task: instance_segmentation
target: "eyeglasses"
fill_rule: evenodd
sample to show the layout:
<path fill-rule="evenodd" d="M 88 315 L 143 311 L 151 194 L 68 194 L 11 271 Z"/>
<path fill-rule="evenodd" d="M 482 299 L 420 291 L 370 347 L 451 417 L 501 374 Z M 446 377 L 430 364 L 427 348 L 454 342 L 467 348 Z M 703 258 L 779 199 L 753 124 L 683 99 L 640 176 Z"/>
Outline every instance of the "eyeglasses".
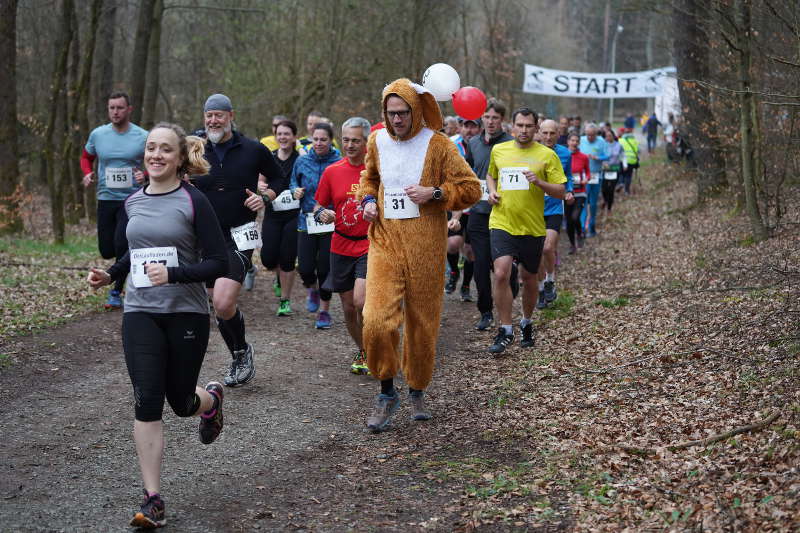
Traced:
<path fill-rule="evenodd" d="M 410 115 L 411 111 L 410 108 L 409 110 L 397 111 L 386 111 L 387 116 L 391 119 L 398 117 L 402 119 L 406 119 Z"/>

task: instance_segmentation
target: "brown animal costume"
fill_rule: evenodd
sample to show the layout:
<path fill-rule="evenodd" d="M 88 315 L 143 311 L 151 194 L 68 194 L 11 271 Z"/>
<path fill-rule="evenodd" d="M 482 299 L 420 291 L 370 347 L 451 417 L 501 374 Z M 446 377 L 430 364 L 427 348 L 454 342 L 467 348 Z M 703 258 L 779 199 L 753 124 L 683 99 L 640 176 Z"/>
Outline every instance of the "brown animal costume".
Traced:
<path fill-rule="evenodd" d="M 361 175 L 359 197 L 376 196 L 378 214 L 371 224 L 363 328 L 364 345 L 371 374 L 379 380 L 394 378 L 401 366 L 408 386 L 422 391 L 429 384 L 433 374 L 443 292 L 447 229 L 446 211 L 464 209 L 477 202 L 481 195 L 480 183 L 452 141 L 438 130 L 442 127 L 442 114 L 432 94 L 406 79 L 397 79 L 383 90 L 382 104 L 386 128 L 372 133 L 368 141 L 365 168 Z M 419 217 L 387 220 L 384 216 L 384 189 L 416 185 L 442 188 L 443 200 L 431 200 L 419 205 Z M 386 112 L 386 100 L 393 95 L 401 97 L 411 107 L 412 123 L 410 133 L 402 140 L 396 136 Z M 399 327 L 404 321 L 404 336 L 402 362 L 399 355 Z"/>

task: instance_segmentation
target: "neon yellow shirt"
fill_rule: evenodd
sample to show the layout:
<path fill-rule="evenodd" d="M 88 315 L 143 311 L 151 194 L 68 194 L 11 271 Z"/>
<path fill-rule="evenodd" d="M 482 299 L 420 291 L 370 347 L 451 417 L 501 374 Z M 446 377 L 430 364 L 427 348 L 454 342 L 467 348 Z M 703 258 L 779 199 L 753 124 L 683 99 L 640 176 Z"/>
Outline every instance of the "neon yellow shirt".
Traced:
<path fill-rule="evenodd" d="M 279 149 L 279 145 L 276 140 L 274 135 L 270 135 L 261 139 L 260 142 L 263 144 L 272 152 Z"/>
<path fill-rule="evenodd" d="M 555 184 L 561 184 L 567 181 L 559 158 L 554 151 L 537 142 L 532 143 L 530 147 L 523 149 L 519 148 L 515 140 L 496 144 L 492 149 L 487 174 L 497 181 L 497 190 L 501 197 L 499 204 L 493 206 L 489 221 L 489 229 L 501 229 L 512 235 L 544 236 L 546 232 L 544 217 L 544 193 L 542 189 L 528 182 L 520 173 L 521 168 L 533 171 L 540 180 Z M 519 191 L 505 187 L 523 187 Z"/>

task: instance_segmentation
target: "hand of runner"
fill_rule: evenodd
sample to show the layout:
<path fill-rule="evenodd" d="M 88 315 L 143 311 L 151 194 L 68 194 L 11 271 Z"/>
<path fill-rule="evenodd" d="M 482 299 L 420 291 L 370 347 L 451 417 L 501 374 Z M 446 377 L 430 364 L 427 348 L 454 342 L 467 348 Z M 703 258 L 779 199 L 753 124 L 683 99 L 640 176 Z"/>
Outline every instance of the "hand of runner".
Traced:
<path fill-rule="evenodd" d="M 295 200 L 300 200 L 304 195 L 304 189 L 303 187 L 299 187 L 294 190 L 293 196 Z"/>
<path fill-rule="evenodd" d="M 265 206 L 262 198 L 257 194 L 253 192 L 246 188 L 245 190 L 248 196 L 244 203 L 245 207 L 253 211 L 257 211 Z"/>
<path fill-rule="evenodd" d="M 459 231 L 461 227 L 461 224 L 459 219 L 451 218 L 448 222 L 447 224 L 448 230 L 453 231 Z"/>
<path fill-rule="evenodd" d="M 90 172 L 83 177 L 82 182 L 84 187 L 89 187 L 89 186 L 94 180 L 94 172 Z"/>
<path fill-rule="evenodd" d="M 572 205 L 574 202 L 574 196 L 572 192 L 567 192 L 565 196 L 565 201 L 567 205 Z"/>
<path fill-rule="evenodd" d="M 424 204 L 432 198 L 434 190 L 434 187 L 426 187 L 418 185 L 411 185 L 404 188 L 404 191 L 412 202 L 416 204 Z"/>
<path fill-rule="evenodd" d="M 146 177 L 144 172 L 141 169 L 137 168 L 133 171 L 134 178 L 137 184 L 142 185 L 146 181 Z"/>
<path fill-rule="evenodd" d="M 529 170 L 525 170 L 524 169 L 523 174 L 529 182 L 533 184 L 538 186 L 538 178 L 534 172 Z"/>
<path fill-rule="evenodd" d="M 501 195 L 496 191 L 489 193 L 488 202 L 491 205 L 496 205 L 500 203 Z"/>
<path fill-rule="evenodd" d="M 157 286 L 165 284 L 168 282 L 168 274 L 167 267 L 160 263 L 150 263 L 145 266 L 146 273 L 153 286 Z"/>
<path fill-rule="evenodd" d="M 375 202 L 367 202 L 363 209 L 363 219 L 369 222 L 373 221 L 377 216 L 377 206 Z"/>
<path fill-rule="evenodd" d="M 319 221 L 325 224 L 328 224 L 335 221 L 335 212 L 331 210 L 327 209 L 323 209 L 319 216 Z"/>
<path fill-rule="evenodd" d="M 87 281 L 90 286 L 95 289 L 107 285 L 111 283 L 111 278 L 109 274 L 105 271 L 95 268 L 91 268 L 89 273 L 87 277 Z"/>
<path fill-rule="evenodd" d="M 263 195 L 265 194 L 267 189 L 268 189 L 268 185 L 266 182 L 260 181 L 259 181 L 257 189 L 260 194 Z"/>

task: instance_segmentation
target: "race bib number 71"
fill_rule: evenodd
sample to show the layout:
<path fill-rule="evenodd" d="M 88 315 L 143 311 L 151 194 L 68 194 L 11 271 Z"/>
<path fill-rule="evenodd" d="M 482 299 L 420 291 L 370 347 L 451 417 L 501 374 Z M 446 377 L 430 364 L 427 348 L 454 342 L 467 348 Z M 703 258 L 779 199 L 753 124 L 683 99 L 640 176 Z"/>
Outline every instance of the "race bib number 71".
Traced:
<path fill-rule="evenodd" d="M 523 172 L 530 169 L 527 167 L 505 167 L 500 170 L 500 177 L 501 189 L 506 191 L 515 190 L 529 190 L 529 183 Z"/>

